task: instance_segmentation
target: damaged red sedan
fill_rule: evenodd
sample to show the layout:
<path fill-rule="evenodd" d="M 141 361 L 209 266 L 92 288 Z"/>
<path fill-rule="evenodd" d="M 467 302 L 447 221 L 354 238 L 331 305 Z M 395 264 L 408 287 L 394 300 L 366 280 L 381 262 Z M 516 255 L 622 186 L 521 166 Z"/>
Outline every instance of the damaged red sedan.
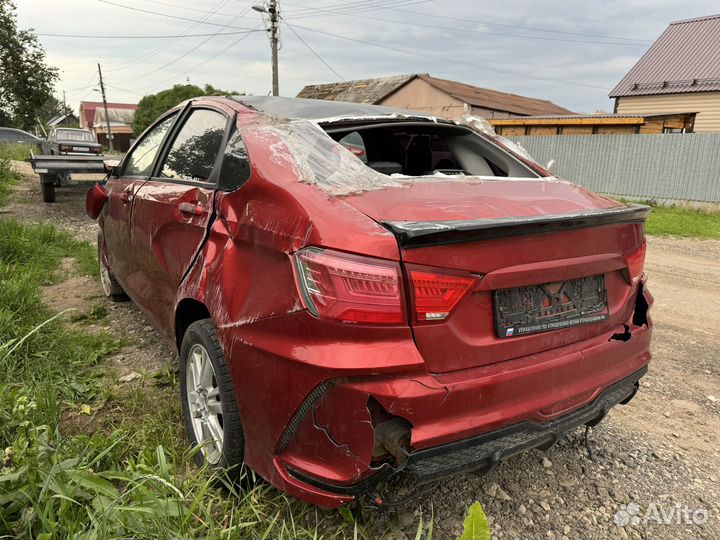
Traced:
<path fill-rule="evenodd" d="M 461 472 L 489 470 L 507 457 L 530 448 L 548 449 L 569 430 L 599 422 L 612 406 L 631 400 L 650 361 L 650 297 L 643 272 L 647 207 L 622 204 L 555 177 L 473 122 L 453 122 L 388 108 L 338 102 L 245 96 L 194 99 L 165 113 L 139 139 L 103 185 L 88 194 L 88 212 L 100 220 L 99 252 L 104 290 L 112 299 L 131 298 L 179 353 L 182 400 L 187 434 L 201 461 L 236 474 L 243 463 L 272 484 L 302 500 L 333 508 L 372 490 L 377 483 L 402 470 L 419 484 Z"/>

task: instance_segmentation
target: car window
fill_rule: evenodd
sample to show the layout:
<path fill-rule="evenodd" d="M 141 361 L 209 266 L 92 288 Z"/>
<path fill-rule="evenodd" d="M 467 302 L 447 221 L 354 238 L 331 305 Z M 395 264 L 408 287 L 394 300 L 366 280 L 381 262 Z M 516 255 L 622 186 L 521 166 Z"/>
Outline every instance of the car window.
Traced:
<path fill-rule="evenodd" d="M 15 137 L 13 135 L 9 130 L 4 130 L 0 129 L 0 140 L 9 140 Z"/>
<path fill-rule="evenodd" d="M 94 142 L 94 137 L 92 133 L 87 131 L 75 130 L 57 130 L 56 135 L 57 139 L 67 140 L 83 142 Z"/>
<path fill-rule="evenodd" d="M 150 132 L 148 132 L 145 136 L 126 158 L 126 163 L 123 173 L 124 176 L 150 176 L 153 162 L 165 135 L 171 126 L 176 116 L 172 115 L 155 126 Z"/>
<path fill-rule="evenodd" d="M 225 150 L 219 177 L 219 185 L 224 189 L 234 189 L 244 184 L 250 178 L 250 165 L 246 146 L 239 131 L 236 131 L 229 140 Z"/>
<path fill-rule="evenodd" d="M 344 146 L 360 159 L 363 163 L 367 163 L 367 156 L 365 143 L 360 133 L 356 131 L 354 131 L 341 138 L 338 142 Z"/>
<path fill-rule="evenodd" d="M 215 111 L 204 109 L 198 109 L 193 111 L 180 130 L 169 151 L 161 170 L 160 176 L 164 178 L 204 182 L 208 181 L 223 140 L 227 122 L 226 116 Z"/>

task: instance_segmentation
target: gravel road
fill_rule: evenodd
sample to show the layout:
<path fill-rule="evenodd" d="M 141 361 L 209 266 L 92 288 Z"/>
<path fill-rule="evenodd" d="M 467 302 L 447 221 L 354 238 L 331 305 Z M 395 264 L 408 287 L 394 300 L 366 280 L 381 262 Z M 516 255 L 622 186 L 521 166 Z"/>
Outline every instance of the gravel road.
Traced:
<path fill-rule="evenodd" d="M 450 478 L 403 504 L 386 512 L 365 511 L 367 526 L 374 537 L 414 538 L 420 516 L 427 525 L 432 517 L 434 538 L 452 538 L 460 535 L 466 510 L 476 499 L 483 503 L 496 538 L 720 538 L 720 361 L 720 241 L 652 237 L 649 241 L 646 269 L 650 289 L 657 300 L 651 314 L 655 323 L 654 360 L 637 396 L 628 406 L 616 407 L 604 421 L 590 432 L 591 460 L 587 454 L 582 429 L 570 435 L 547 453 L 532 451 L 511 459 L 487 476 L 464 475 Z M 42 204 L 39 193 L 39 184 L 25 163 L 16 165 L 27 177 L 2 213 L 26 221 L 50 221 L 84 240 L 95 241 L 97 227 L 84 214 L 84 189 L 73 187 L 58 189 L 56 204 Z M 172 354 L 131 304 L 120 304 L 110 311 L 111 322 L 137 338 L 123 356 L 134 359 L 132 365 L 115 360 L 120 370 L 152 369 Z M 413 491 L 398 477 L 386 490 L 388 499 L 401 499 Z M 59 305 L 73 295 L 66 287 L 55 295 Z M 77 284 L 77 302 L 87 297 L 87 283 Z"/>

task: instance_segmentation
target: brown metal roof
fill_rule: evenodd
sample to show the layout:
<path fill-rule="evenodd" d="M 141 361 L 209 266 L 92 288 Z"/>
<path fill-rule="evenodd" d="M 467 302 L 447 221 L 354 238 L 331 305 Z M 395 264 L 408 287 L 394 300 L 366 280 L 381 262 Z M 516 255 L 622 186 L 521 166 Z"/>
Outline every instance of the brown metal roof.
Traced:
<path fill-rule="evenodd" d="M 357 80 L 326 84 L 312 85 L 305 86 L 296 96 L 300 98 L 317 99 L 336 101 L 345 101 L 359 103 L 375 104 L 413 79 L 417 75 L 410 74 L 380 78 Z"/>
<path fill-rule="evenodd" d="M 453 81 L 432 77 L 428 75 L 418 75 L 419 78 L 465 103 L 474 106 L 521 115 L 562 114 L 572 114 L 572 112 L 549 101 L 512 94 L 474 86 Z"/>
<path fill-rule="evenodd" d="M 571 111 L 548 101 L 478 87 L 453 81 L 432 77 L 427 74 L 412 74 L 398 76 L 305 86 L 296 97 L 363 103 L 379 104 L 387 97 L 401 88 L 414 79 L 418 78 L 463 102 L 472 106 L 521 115 L 554 114 L 573 114 Z"/>
<path fill-rule="evenodd" d="M 703 17 L 673 22 L 609 94 L 609 97 L 713 91 L 720 91 L 720 15 Z"/>

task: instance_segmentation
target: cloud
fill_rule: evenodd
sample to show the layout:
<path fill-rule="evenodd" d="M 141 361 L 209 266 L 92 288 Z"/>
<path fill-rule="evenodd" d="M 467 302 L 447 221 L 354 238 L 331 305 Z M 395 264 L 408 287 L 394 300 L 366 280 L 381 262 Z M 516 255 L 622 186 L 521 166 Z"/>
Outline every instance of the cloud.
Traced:
<path fill-rule="evenodd" d="M 607 94 L 671 21 L 714 13 L 716 4 L 708 0 L 608 0 L 601 2 L 510 0 L 438 0 L 423 2 L 371 0 L 346 4 L 331 0 L 281 2 L 281 11 L 305 41 L 346 79 L 420 72 L 481 86 L 550 100 L 575 111 L 612 110 Z M 267 94 L 271 88 L 269 43 L 263 31 L 245 37 L 224 35 L 178 39 L 80 39 L 41 37 L 50 61 L 63 71 L 57 91 L 66 90 L 69 103 L 76 107 L 81 99 L 94 99 L 97 63 L 102 63 L 110 100 L 135 102 L 142 96 L 187 81 L 257 94 Z M 16 0 L 20 26 L 40 33 L 150 35 L 227 32 L 232 29 L 142 13 L 91 0 Z M 199 20 L 216 7 L 216 11 L 206 21 L 252 29 L 261 23 L 260 14 L 248 9 L 253 3 L 242 0 L 197 0 L 190 4 L 177 0 L 114 0 L 124 5 Z M 337 81 L 337 77 L 286 27 L 281 27 L 280 80 L 282 95 L 294 95 L 306 84 Z M 247 10 L 244 16 L 232 23 L 233 16 Z M 319 31 L 354 39 L 359 42 L 323 34 Z"/>

